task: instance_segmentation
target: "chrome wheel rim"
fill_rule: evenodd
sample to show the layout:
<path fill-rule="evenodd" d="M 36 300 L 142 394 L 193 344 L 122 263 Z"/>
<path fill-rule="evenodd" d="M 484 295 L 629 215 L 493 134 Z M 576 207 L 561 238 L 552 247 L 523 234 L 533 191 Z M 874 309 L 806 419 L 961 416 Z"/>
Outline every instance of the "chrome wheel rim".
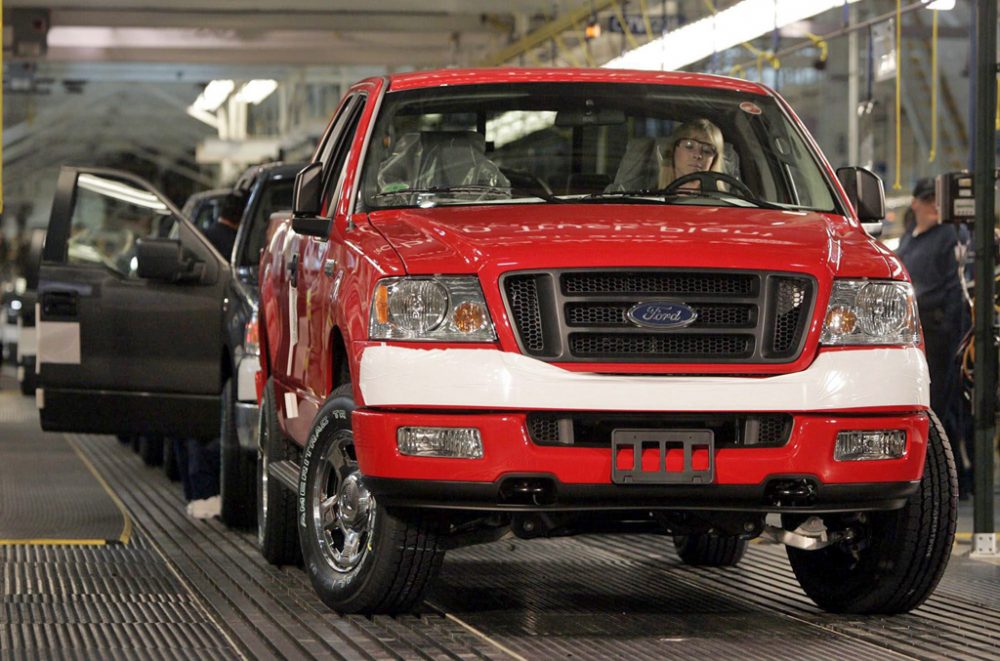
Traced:
<path fill-rule="evenodd" d="M 349 437 L 339 436 L 326 450 L 318 467 L 311 494 L 313 529 L 323 556 L 331 568 L 338 573 L 346 573 L 354 570 L 365 560 L 372 543 L 372 533 L 376 510 L 375 501 L 365 486 L 356 462 L 349 454 L 351 447 Z"/>

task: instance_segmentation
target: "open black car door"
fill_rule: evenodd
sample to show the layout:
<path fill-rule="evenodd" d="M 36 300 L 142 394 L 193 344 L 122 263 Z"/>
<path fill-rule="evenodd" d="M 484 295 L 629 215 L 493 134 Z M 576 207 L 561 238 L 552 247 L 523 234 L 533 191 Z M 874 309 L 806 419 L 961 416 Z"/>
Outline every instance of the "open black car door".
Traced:
<path fill-rule="evenodd" d="M 39 386 L 36 395 L 44 430 L 107 433 L 158 432 L 178 436 L 215 436 L 219 428 L 221 377 L 222 302 L 231 273 L 228 264 L 170 202 L 145 181 L 127 173 L 105 169 L 64 167 L 60 173 L 40 269 L 37 310 Z"/>

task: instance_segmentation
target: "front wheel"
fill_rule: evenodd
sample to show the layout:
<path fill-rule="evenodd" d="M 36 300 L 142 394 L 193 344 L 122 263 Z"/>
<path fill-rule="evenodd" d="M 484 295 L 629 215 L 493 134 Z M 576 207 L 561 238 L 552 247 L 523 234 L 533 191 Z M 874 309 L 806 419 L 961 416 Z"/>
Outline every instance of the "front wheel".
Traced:
<path fill-rule="evenodd" d="M 220 482 L 221 518 L 226 525 L 238 528 L 248 528 L 253 526 L 256 521 L 256 470 L 252 455 L 248 455 L 240 445 L 235 423 L 235 413 L 236 401 L 232 379 L 227 379 L 223 387 L 220 426 Z"/>
<path fill-rule="evenodd" d="M 819 607 L 831 612 L 861 614 L 894 614 L 907 612 L 921 605 L 933 591 L 944 572 L 951 554 L 957 519 L 957 480 L 954 458 L 940 420 L 930 411 L 930 425 L 925 466 L 918 490 L 900 511 L 870 512 L 823 518 L 829 528 L 833 521 L 838 529 L 850 531 L 849 539 L 816 551 L 786 548 L 790 564 L 804 591 Z M 786 515 L 782 520 L 786 528 L 794 526 L 794 522 Z"/>
<path fill-rule="evenodd" d="M 379 506 L 367 489 L 357 463 L 349 415 L 354 408 L 349 385 L 336 389 L 318 415 L 303 457 L 299 490 L 299 536 L 306 570 L 316 591 L 327 605 L 343 613 L 394 613 L 410 611 L 419 603 L 440 567 L 444 554 L 431 521 L 419 512 L 398 512 Z"/>

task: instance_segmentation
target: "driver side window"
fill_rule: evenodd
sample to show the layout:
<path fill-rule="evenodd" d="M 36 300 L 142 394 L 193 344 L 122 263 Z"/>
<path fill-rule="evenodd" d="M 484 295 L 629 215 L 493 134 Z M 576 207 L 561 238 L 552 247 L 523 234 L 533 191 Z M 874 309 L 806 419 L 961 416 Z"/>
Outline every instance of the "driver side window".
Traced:
<path fill-rule="evenodd" d="M 137 240 L 143 238 L 162 238 L 171 236 L 175 232 L 176 219 L 166 205 L 153 194 L 124 180 L 82 172 L 78 178 L 68 246 L 68 263 L 73 264 L 99 264 L 127 278 L 137 278 Z"/>

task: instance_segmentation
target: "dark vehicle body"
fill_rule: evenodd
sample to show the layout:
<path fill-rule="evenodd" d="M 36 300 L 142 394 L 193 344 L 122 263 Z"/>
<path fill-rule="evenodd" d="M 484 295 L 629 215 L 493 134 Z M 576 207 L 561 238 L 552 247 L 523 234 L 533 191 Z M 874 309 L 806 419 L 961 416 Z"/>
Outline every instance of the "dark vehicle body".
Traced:
<path fill-rule="evenodd" d="M 258 309 L 257 264 L 267 222 L 273 212 L 290 207 L 292 182 L 301 165 L 276 163 L 251 167 L 226 194 L 241 194 L 247 201 L 232 255 L 220 255 L 189 218 L 147 182 L 123 172 L 105 169 L 65 167 L 60 174 L 39 280 L 39 408 L 43 429 L 150 436 L 214 437 L 222 431 L 224 519 L 234 525 L 252 522 L 255 512 L 255 474 L 241 475 L 241 462 L 255 471 L 256 390 L 253 384 L 258 362 L 255 347 L 245 347 L 245 326 Z"/>

